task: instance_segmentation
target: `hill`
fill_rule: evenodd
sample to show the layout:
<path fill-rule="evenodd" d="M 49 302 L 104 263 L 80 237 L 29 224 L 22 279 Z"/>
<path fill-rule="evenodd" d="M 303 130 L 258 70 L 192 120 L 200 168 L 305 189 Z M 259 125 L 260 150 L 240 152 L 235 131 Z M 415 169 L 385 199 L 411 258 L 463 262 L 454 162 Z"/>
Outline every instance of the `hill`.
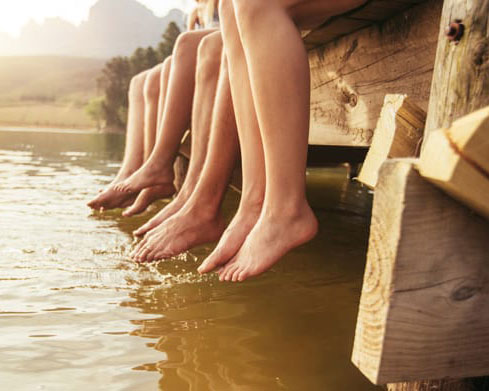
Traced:
<path fill-rule="evenodd" d="M 98 0 L 90 10 L 88 19 L 78 27 L 60 18 L 48 18 L 42 24 L 32 21 L 25 25 L 19 38 L 15 39 L 0 33 L 0 56 L 37 55 L 49 55 L 108 58 L 121 55 L 122 56 L 130 55 L 137 47 L 145 47 L 157 45 L 170 22 L 174 20 L 181 28 L 184 23 L 184 14 L 179 10 L 172 10 L 165 17 L 159 18 L 145 6 L 135 0 Z"/>
<path fill-rule="evenodd" d="M 86 114 L 84 108 L 88 101 L 98 94 L 96 80 L 106 60 L 97 59 L 66 57 L 42 56 L 40 57 L 0 57 L 0 125 L 25 126 L 45 126 L 79 128 L 90 128 L 94 126 L 93 122 Z"/>

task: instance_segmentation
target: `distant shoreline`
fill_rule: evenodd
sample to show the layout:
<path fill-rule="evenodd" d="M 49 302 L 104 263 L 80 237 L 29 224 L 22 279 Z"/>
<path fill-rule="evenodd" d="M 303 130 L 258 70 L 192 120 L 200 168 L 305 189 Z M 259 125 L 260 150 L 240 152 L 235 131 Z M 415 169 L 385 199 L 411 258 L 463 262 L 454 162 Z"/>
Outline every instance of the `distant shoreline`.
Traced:
<path fill-rule="evenodd" d="M 76 129 L 72 128 L 52 127 L 30 126 L 17 126 L 1 125 L 0 123 L 0 131 L 5 132 L 37 132 L 41 133 L 44 132 L 48 133 L 52 133 L 89 134 L 125 134 L 120 131 L 115 131 L 103 130 L 99 131 L 93 128 L 89 129 Z"/>

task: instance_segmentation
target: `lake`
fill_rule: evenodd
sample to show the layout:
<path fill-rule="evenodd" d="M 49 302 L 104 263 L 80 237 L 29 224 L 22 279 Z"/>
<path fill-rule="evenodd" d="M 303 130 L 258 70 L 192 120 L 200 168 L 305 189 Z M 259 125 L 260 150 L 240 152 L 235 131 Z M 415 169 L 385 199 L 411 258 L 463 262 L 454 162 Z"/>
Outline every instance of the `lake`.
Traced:
<path fill-rule="evenodd" d="M 121 135 L 9 129 L 0 131 L 0 390 L 103 390 L 228 391 L 237 390 L 358 391 L 379 390 L 367 382 L 350 362 L 357 311 L 366 253 L 371 195 L 359 185 L 348 181 L 345 168 L 312 170 L 308 174 L 308 189 L 311 202 L 320 221 L 320 232 L 315 240 L 289 254 L 269 272 L 258 278 L 242 284 L 219 283 L 215 275 L 200 277 L 195 270 L 214 245 L 202 246 L 176 258 L 149 265 L 138 265 L 127 257 L 133 244 L 132 232 L 169 201 L 162 201 L 142 216 L 126 219 L 118 211 L 94 215 L 84 204 L 117 173 L 122 157 L 124 139 Z M 229 192 L 223 208 L 229 219 L 237 208 L 238 194 Z"/>

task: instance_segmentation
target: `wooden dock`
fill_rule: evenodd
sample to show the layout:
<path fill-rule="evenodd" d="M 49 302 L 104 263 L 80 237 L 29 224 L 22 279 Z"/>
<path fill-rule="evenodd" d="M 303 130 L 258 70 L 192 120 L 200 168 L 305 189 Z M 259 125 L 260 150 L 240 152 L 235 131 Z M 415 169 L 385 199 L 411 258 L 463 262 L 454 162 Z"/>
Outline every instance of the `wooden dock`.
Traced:
<path fill-rule="evenodd" d="M 320 166 L 343 163 L 364 164 L 359 179 L 375 191 L 367 261 L 354 343 L 353 362 L 373 383 L 387 385 L 388 391 L 466 391 L 489 390 L 489 378 L 475 378 L 489 375 L 489 0 L 371 0 L 364 6 L 349 13 L 333 18 L 316 30 L 304 32 L 303 37 L 309 52 L 312 85 L 309 166 Z M 185 160 L 190 156 L 189 139 L 185 139 L 181 149 L 180 171 L 184 172 Z M 239 168 L 231 184 L 240 188 Z"/>

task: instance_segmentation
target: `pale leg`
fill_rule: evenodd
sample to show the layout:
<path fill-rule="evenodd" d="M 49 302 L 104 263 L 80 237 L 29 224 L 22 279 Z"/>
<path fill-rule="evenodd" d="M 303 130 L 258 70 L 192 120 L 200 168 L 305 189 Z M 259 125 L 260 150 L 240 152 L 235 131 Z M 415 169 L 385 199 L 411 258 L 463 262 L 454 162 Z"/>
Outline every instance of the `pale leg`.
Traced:
<path fill-rule="evenodd" d="M 220 13 L 222 20 L 222 25 L 225 49 L 228 56 L 231 87 L 235 109 L 242 156 L 243 184 L 241 201 L 236 215 L 222 237 L 213 253 L 206 259 L 199 269 L 199 273 L 206 273 L 227 262 L 237 253 L 251 230 L 256 223 L 260 214 L 265 193 L 265 166 L 262 142 L 250 86 L 248 71 L 242 45 L 234 18 L 234 13 L 231 2 L 221 2 Z"/>

